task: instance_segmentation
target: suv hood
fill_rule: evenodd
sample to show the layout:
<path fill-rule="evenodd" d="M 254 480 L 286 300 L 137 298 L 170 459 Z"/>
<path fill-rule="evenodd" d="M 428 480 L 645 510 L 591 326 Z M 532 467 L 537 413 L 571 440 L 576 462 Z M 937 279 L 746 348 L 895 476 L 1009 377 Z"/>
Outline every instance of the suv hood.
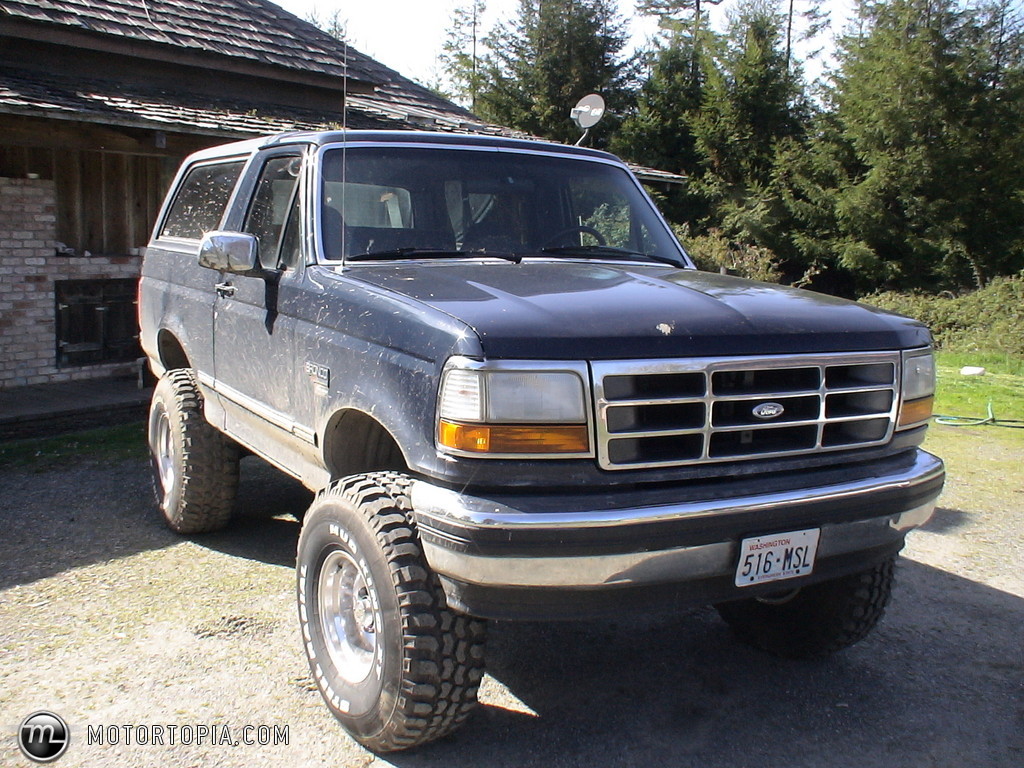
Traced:
<path fill-rule="evenodd" d="M 691 270 L 657 265 L 529 259 L 522 262 L 436 261 L 386 265 L 362 264 L 346 270 L 346 276 L 419 301 L 462 321 L 475 330 L 488 357 L 532 359 L 613 359 L 888 350 L 928 345 L 931 336 L 922 324 L 878 309 L 837 298 L 791 288 Z"/>

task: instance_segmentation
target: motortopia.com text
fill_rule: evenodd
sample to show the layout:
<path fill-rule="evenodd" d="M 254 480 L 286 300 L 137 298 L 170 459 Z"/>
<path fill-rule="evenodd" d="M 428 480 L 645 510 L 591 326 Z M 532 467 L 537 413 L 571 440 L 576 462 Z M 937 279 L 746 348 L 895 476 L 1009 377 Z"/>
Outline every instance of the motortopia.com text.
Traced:
<path fill-rule="evenodd" d="M 174 724 L 132 725 L 87 725 L 87 744 L 102 746 L 142 745 L 167 746 L 181 745 L 190 746 L 288 746 L 290 737 L 288 725 L 254 725 L 234 726 L 223 724 L 178 725 Z"/>

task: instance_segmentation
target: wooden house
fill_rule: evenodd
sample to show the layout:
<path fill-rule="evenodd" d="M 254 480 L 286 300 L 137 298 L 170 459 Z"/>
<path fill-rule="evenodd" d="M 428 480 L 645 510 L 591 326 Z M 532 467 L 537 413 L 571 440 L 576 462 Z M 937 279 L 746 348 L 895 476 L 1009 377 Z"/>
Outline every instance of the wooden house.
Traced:
<path fill-rule="evenodd" d="M 292 129 L 337 127 L 505 133 L 265 0 L 0 0 L 0 389 L 54 381 L 104 377 L 128 370 L 138 356 L 134 300 L 140 258 L 166 187 L 183 157 L 194 150 L 226 141 Z"/>

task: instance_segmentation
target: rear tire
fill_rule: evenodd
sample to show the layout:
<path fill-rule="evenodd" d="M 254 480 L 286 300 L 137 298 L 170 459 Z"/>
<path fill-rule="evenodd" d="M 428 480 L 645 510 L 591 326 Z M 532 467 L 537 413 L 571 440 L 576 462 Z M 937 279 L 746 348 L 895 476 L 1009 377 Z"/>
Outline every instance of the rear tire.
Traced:
<path fill-rule="evenodd" d="M 844 649 L 864 639 L 880 620 L 889 601 L 894 577 L 894 558 L 890 558 L 865 571 L 803 588 L 791 596 L 783 596 L 777 600 L 749 599 L 716 605 L 718 612 L 741 641 L 777 656 L 794 659 L 822 658 Z"/>
<path fill-rule="evenodd" d="M 167 372 L 157 384 L 151 402 L 148 427 L 148 439 L 152 463 L 154 493 L 166 524 L 180 534 L 192 534 L 216 531 L 226 526 L 230 518 L 239 481 L 239 454 L 237 446 L 208 423 L 205 418 L 203 400 L 194 372 L 190 369 L 175 369 Z"/>
<path fill-rule="evenodd" d="M 444 736 L 463 723 L 475 706 L 484 668 L 485 622 L 450 611 L 439 583 L 423 556 L 411 514 L 407 477 L 394 472 L 376 472 L 336 481 L 318 494 L 305 517 L 299 541 L 297 561 L 299 618 L 311 673 L 330 711 L 357 741 L 374 752 L 389 752 L 411 748 Z"/>

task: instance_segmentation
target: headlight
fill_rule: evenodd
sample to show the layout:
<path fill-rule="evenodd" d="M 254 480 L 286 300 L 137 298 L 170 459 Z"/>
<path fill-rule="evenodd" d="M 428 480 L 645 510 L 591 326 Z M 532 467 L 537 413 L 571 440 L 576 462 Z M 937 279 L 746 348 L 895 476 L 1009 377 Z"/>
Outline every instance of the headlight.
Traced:
<path fill-rule="evenodd" d="M 438 442 L 441 447 L 453 452 L 477 455 L 524 455 L 590 456 L 590 448 L 585 370 L 554 370 L 559 364 L 539 363 L 502 363 L 498 369 L 485 368 L 471 361 L 454 359 L 443 374 L 438 401 Z M 536 366 L 543 370 L 528 370 Z"/>
<path fill-rule="evenodd" d="M 903 363 L 901 397 L 901 405 L 898 423 L 898 429 L 918 425 L 927 421 L 932 416 L 936 379 L 934 357 L 931 350 L 916 350 L 903 352 Z"/>

